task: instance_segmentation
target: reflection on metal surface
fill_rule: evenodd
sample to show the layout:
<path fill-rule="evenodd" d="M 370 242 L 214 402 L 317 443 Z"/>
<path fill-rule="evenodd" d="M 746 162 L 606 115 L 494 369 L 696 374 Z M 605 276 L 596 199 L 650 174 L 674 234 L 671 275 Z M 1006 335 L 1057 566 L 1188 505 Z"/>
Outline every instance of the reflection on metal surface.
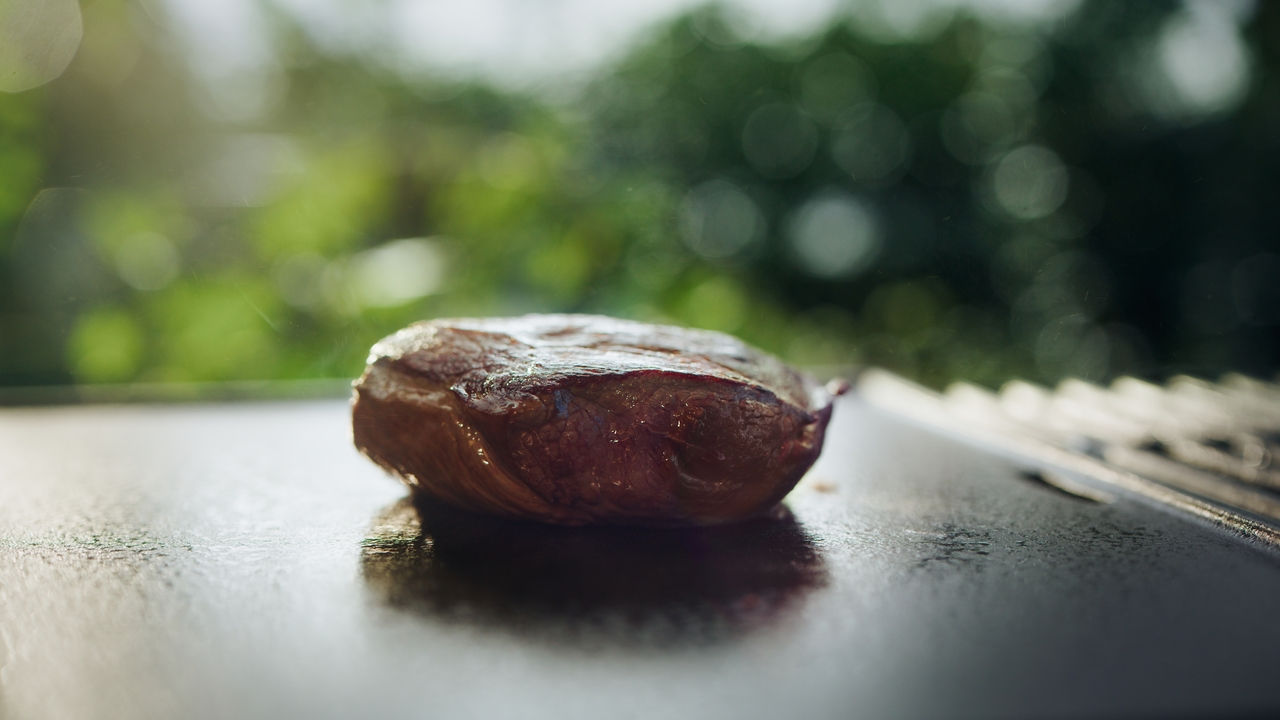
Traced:
<path fill-rule="evenodd" d="M 827 573 L 822 555 L 785 507 L 768 517 L 722 527 L 684 529 L 568 528 L 505 521 L 437 508 L 417 507 L 408 496 L 381 512 L 362 548 L 361 571 L 370 591 L 391 606 L 436 617 L 502 626 L 518 634 L 548 634 L 567 641 L 598 642 L 618 641 L 656 646 L 691 645 L 728 640 L 781 619 L 809 591 L 826 583 Z"/>
<path fill-rule="evenodd" d="M 1028 482 L 1049 488 L 1065 496 L 1087 502 L 1103 504 L 1114 502 L 1115 495 L 1073 480 L 1067 475 L 1045 470 L 1031 470 L 1022 472 L 1019 476 Z"/>

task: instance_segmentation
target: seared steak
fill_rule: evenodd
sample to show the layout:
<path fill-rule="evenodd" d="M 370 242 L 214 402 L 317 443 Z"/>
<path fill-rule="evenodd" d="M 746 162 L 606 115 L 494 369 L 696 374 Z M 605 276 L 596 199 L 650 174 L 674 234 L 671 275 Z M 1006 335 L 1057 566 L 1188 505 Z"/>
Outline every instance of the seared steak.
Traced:
<path fill-rule="evenodd" d="M 770 510 L 789 492 L 818 456 L 836 388 L 828 389 L 771 357 L 725 334 L 583 315 L 532 315 L 515 318 L 438 320 L 411 325 L 377 343 L 355 388 L 353 423 L 355 445 L 425 497 L 483 513 L 563 524 L 604 523 L 650 525 L 716 524 L 748 518 Z"/>

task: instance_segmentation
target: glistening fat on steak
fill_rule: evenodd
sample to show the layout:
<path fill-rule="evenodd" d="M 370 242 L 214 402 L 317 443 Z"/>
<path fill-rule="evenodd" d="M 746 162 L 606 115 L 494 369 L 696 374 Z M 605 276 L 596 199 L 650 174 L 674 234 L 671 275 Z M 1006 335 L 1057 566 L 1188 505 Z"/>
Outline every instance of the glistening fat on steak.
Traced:
<path fill-rule="evenodd" d="M 377 343 L 355 388 L 353 425 L 356 447 L 426 497 L 478 512 L 562 524 L 686 525 L 731 522 L 769 511 L 790 491 L 819 455 L 836 388 L 830 388 L 725 334 L 582 315 L 531 315 L 515 318 L 438 320 L 412 325 Z"/>

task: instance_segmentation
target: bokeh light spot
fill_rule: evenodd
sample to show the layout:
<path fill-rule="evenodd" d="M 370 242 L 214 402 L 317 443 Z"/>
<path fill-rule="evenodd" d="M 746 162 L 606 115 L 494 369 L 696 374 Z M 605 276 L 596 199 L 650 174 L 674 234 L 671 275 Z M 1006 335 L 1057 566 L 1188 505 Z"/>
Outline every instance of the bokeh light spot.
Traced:
<path fill-rule="evenodd" d="M 691 250 L 707 259 L 727 259 L 761 241 L 765 230 L 765 219 L 755 202 L 741 189 L 729 181 L 718 179 L 709 181 L 691 190 L 685 197 L 680 218 L 682 237 Z"/>
<path fill-rule="evenodd" d="M 876 216 L 866 204 L 857 198 L 842 191 L 828 189 L 811 199 L 792 217 L 788 227 L 788 235 L 796 262 L 805 272 L 816 277 L 835 278 L 852 275 L 869 267 L 879 252 L 881 244 L 880 232 Z"/>
<path fill-rule="evenodd" d="M 426 238 L 409 238 L 391 241 L 375 248 L 361 252 L 350 258 L 346 268 L 346 275 L 352 297 L 362 307 L 386 307 L 399 305 L 428 295 L 438 290 L 444 278 L 445 270 L 444 256 L 437 240 Z"/>
<path fill-rule="evenodd" d="M 179 254 L 172 241 L 162 235 L 152 232 L 145 232 L 132 235 L 122 241 L 114 250 L 114 262 L 117 271 L 122 280 L 135 289 L 146 291 L 152 291 L 160 289 L 172 282 L 178 275 L 180 264 Z"/>
<path fill-rule="evenodd" d="M 53 81 L 61 75 L 74 57 L 82 39 L 83 27 L 79 4 L 74 0 L 0 0 L 0 91 L 14 93 L 32 89 Z"/>
<path fill-rule="evenodd" d="M 1163 28 L 1156 45 L 1157 62 L 1173 93 L 1160 93 L 1156 108 L 1167 114 L 1192 118 L 1214 114 L 1235 106 L 1246 92 L 1250 71 L 1250 61 L 1236 26 L 1225 3 L 1189 2 L 1185 10 L 1171 17 Z"/>
<path fill-rule="evenodd" d="M 1068 171 L 1056 154 L 1047 148 L 1037 145 L 1024 145 L 1007 153 L 996 163 L 992 177 L 992 187 L 995 199 L 1003 210 L 1013 217 L 1025 220 L 1038 219 L 1049 215 L 1058 209 L 1066 199 L 1068 190 Z"/>

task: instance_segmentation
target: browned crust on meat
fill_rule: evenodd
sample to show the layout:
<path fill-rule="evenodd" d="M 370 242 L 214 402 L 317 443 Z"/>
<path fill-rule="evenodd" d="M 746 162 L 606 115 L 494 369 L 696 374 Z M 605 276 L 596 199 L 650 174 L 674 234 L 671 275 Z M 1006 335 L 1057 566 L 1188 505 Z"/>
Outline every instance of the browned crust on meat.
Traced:
<path fill-rule="evenodd" d="M 440 320 L 410 326 L 373 347 L 369 366 L 354 388 L 353 423 L 356 447 L 423 495 L 474 511 L 557 523 L 710 524 L 744 519 L 773 508 L 816 460 L 830 413 L 830 396 L 816 382 L 727 335 L 573 315 L 481 320 Z"/>

